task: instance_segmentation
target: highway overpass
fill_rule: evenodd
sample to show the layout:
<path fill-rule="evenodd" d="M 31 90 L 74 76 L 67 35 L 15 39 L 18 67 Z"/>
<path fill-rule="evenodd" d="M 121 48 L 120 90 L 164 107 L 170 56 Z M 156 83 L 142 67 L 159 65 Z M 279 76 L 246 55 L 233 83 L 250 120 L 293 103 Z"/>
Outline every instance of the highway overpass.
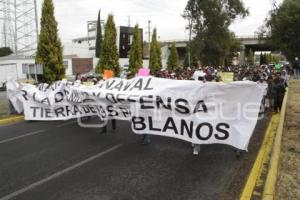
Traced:
<path fill-rule="evenodd" d="M 265 44 L 265 40 L 263 39 L 258 38 L 258 36 L 253 35 L 251 36 L 239 36 L 237 37 L 241 44 L 240 57 L 240 62 L 241 64 L 245 64 L 246 60 L 246 56 L 249 52 L 251 48 L 254 52 L 257 51 L 272 51 L 276 50 L 272 46 Z M 184 57 L 186 53 L 186 49 L 188 42 L 188 40 L 172 40 L 168 41 L 162 41 L 160 42 L 162 49 L 162 56 L 163 58 L 167 58 L 169 53 L 169 49 L 170 49 L 173 42 L 175 42 L 178 53 L 181 60 L 185 58 Z"/>

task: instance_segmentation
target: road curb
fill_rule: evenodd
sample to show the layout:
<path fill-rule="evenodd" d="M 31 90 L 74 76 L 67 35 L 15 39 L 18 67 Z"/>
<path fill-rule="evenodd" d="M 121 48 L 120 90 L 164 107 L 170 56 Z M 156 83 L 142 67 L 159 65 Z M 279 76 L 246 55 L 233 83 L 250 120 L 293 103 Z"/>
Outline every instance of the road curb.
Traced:
<path fill-rule="evenodd" d="M 264 138 L 261 146 L 253 166 L 251 170 L 247 180 L 240 197 L 241 200 L 250 200 L 251 198 L 257 182 L 259 178 L 262 173 L 264 163 L 268 162 L 267 161 L 268 156 L 271 151 L 272 147 L 272 145 L 275 135 L 279 120 L 279 114 L 274 114 L 276 115 L 272 115 L 272 116 L 267 129 L 264 135 Z"/>
<path fill-rule="evenodd" d="M 268 171 L 265 185 L 263 193 L 263 199 L 266 200 L 273 200 L 275 191 L 277 177 L 279 160 L 280 156 L 281 146 L 282 137 L 285 118 L 286 107 L 288 94 L 288 89 L 287 91 L 284 98 L 280 115 L 280 118 L 278 127 L 271 155 L 270 164 Z"/>
<path fill-rule="evenodd" d="M 0 119 L 0 125 L 6 125 L 22 121 L 24 120 L 24 116 L 9 116 L 9 117 L 2 119 Z"/>

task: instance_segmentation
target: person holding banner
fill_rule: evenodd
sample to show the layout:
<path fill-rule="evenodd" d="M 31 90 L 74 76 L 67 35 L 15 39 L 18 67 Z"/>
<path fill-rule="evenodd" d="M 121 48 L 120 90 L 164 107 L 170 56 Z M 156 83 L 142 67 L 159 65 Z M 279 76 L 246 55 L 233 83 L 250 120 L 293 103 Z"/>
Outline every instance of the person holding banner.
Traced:
<path fill-rule="evenodd" d="M 104 70 L 103 79 L 103 80 L 107 80 L 114 77 L 114 74 L 112 70 Z M 116 119 L 111 119 L 112 125 L 112 130 L 116 130 Z M 101 133 L 103 134 L 107 133 L 107 127 L 108 121 L 107 123 L 102 129 Z"/>
<path fill-rule="evenodd" d="M 193 76 L 193 79 L 197 81 L 200 81 L 204 83 L 206 82 L 206 78 L 205 77 L 206 75 L 207 74 L 202 71 L 196 71 Z M 199 154 L 200 150 L 200 144 L 196 144 L 192 143 L 193 151 L 193 155 L 195 155 L 195 156 Z"/>
<path fill-rule="evenodd" d="M 150 70 L 146 68 L 140 68 L 138 73 L 137 76 L 140 77 L 148 77 L 150 74 Z M 148 134 L 143 134 L 142 137 L 142 143 L 143 145 L 147 145 L 151 143 L 150 135 Z"/>

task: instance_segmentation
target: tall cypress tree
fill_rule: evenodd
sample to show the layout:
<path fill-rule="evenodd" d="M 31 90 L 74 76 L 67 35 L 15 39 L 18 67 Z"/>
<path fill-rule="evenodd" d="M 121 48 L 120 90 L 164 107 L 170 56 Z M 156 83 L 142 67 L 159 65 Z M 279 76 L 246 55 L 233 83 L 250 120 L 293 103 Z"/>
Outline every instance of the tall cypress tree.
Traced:
<path fill-rule="evenodd" d="M 98 58 L 100 58 L 101 49 L 102 37 L 102 29 L 101 24 L 100 9 L 98 13 L 97 23 L 96 38 L 95 56 Z"/>
<path fill-rule="evenodd" d="M 100 59 L 98 63 L 99 71 L 101 74 L 105 69 L 110 70 L 112 70 L 116 76 L 118 76 L 120 72 L 119 61 L 119 56 L 118 49 L 116 43 L 117 33 L 114 20 L 113 15 L 109 15 L 105 26 L 105 30 L 104 37 L 101 50 Z"/>
<path fill-rule="evenodd" d="M 36 64 L 43 64 L 43 78 L 45 82 L 50 83 L 57 80 L 61 80 L 65 75 L 65 69 L 63 65 L 63 50 L 62 45 L 60 39 L 58 35 L 57 23 L 54 16 L 54 6 L 52 0 L 44 0 L 42 7 L 41 28 L 37 50 L 35 60 Z"/>
<path fill-rule="evenodd" d="M 135 74 L 138 72 L 139 68 L 141 68 L 143 64 L 142 55 L 142 44 L 141 37 L 138 25 L 136 25 L 133 32 L 133 39 L 130 50 L 129 67 L 130 72 L 134 74 Z"/>
<path fill-rule="evenodd" d="M 153 31 L 151 44 L 150 49 L 149 70 L 150 68 L 151 73 L 154 74 L 162 68 L 161 53 L 160 45 L 157 40 L 157 31 L 155 28 Z"/>
<path fill-rule="evenodd" d="M 174 42 L 171 47 L 170 54 L 168 58 L 167 69 L 171 71 L 172 71 L 176 70 L 179 66 L 178 53 L 176 47 L 175 42 Z"/>

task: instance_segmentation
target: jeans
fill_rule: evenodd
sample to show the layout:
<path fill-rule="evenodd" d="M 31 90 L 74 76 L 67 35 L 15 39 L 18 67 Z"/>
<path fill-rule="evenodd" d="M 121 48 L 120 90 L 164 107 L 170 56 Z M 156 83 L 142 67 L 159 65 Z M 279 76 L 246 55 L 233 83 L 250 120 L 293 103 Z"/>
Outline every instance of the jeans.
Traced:
<path fill-rule="evenodd" d="M 9 114 L 17 114 L 17 112 L 14 107 L 10 100 L 8 100 Z"/>
<path fill-rule="evenodd" d="M 116 119 L 113 119 L 111 120 L 112 124 L 112 129 L 115 130 L 116 128 Z M 102 128 L 102 133 L 106 133 L 107 131 L 107 127 L 108 123 L 107 121 L 107 125 Z"/>
<path fill-rule="evenodd" d="M 143 144 L 150 144 L 151 141 L 150 136 L 149 134 L 143 134 Z"/>
<path fill-rule="evenodd" d="M 200 144 L 192 144 L 193 150 L 194 151 L 198 152 L 199 154 L 200 150 Z"/>

